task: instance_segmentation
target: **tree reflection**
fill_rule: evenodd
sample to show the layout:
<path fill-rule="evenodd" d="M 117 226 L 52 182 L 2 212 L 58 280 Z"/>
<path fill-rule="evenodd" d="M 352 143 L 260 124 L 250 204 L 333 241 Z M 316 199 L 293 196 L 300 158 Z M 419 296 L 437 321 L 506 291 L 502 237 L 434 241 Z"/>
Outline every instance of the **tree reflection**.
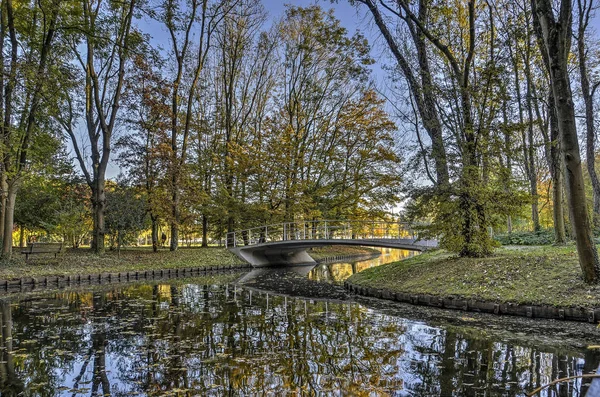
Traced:
<path fill-rule="evenodd" d="M 105 328 L 106 324 L 99 321 L 94 321 L 91 333 L 92 347 L 91 351 L 93 356 L 93 378 L 91 392 L 92 396 L 101 395 L 110 395 L 111 393 L 110 383 L 106 371 L 106 350 L 107 344 Z M 94 301 L 94 311 L 99 310 L 102 305 L 102 299 L 98 296 L 94 296 L 93 303 Z M 101 386 L 102 393 L 98 393 Z"/>
<path fill-rule="evenodd" d="M 2 326 L 0 378 L 2 395 L 16 395 L 24 391 L 42 395 L 127 395 L 135 392 L 152 396 L 175 390 L 181 395 L 230 394 L 324 394 L 339 390 L 381 394 L 404 390 L 416 395 L 519 394 L 558 377 L 593 371 L 600 361 L 597 351 L 541 347 L 533 341 L 526 345 L 507 343 L 475 329 L 455 326 L 438 327 L 372 311 L 358 304 L 294 299 L 255 292 L 234 286 L 156 284 L 131 286 L 92 293 L 65 293 L 23 300 L 13 307 L 6 301 L 0 301 Z M 555 386 L 550 392 L 556 395 L 576 395 L 583 390 L 579 382 Z"/>
<path fill-rule="evenodd" d="M 1 357 L 0 366 L 0 390 L 2 390 L 2 395 L 11 396 L 16 396 L 22 393 L 24 388 L 23 382 L 18 377 L 15 370 L 15 362 L 13 346 L 13 337 L 12 312 L 10 303 L 4 300 L 0 300 L 1 322 L 0 357 Z"/>

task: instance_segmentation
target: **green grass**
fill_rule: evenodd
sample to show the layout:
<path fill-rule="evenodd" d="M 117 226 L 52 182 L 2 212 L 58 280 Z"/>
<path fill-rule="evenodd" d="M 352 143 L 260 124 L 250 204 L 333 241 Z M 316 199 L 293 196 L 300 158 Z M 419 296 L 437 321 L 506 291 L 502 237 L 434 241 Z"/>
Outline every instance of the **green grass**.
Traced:
<path fill-rule="evenodd" d="M 9 279 L 23 277 L 33 277 L 84 274 L 165 269 L 187 267 L 198 267 L 220 265 L 241 265 L 245 263 L 224 248 L 182 248 L 174 252 L 166 250 L 160 250 L 156 253 L 152 252 L 151 248 L 130 248 L 121 250 L 120 256 L 116 251 L 108 251 L 102 255 L 96 255 L 85 249 L 69 250 L 58 260 L 43 254 L 32 256 L 27 263 L 16 248 L 12 260 L 0 262 L 0 279 Z"/>
<path fill-rule="evenodd" d="M 558 247 L 547 246 L 541 247 L 520 247 L 511 246 L 498 249 L 492 257 L 484 258 L 460 258 L 443 251 L 428 252 L 406 260 L 366 270 L 351 277 L 349 281 L 354 284 L 391 290 L 397 292 L 430 294 L 437 296 L 451 296 L 463 298 L 473 298 L 496 302 L 510 302 L 522 304 L 543 304 L 559 306 L 571 306 L 596 307 L 600 305 L 600 285 L 588 285 L 583 281 L 574 246 Z"/>

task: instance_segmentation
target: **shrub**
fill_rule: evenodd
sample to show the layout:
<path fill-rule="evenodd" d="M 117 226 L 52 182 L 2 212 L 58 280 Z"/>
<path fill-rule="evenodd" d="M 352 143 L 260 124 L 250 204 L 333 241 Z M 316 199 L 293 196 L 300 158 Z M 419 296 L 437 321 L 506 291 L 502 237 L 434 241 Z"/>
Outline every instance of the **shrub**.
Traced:
<path fill-rule="evenodd" d="M 510 234 L 500 234 L 495 236 L 495 239 L 503 245 L 550 245 L 554 243 L 554 234 L 553 230 L 541 230 L 536 232 L 514 232 Z"/>

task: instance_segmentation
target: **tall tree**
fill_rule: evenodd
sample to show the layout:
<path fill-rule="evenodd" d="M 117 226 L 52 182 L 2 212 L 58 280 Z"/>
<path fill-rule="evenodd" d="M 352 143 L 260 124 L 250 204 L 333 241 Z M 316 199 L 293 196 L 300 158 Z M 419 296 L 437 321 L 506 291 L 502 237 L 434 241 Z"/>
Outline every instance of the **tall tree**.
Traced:
<path fill-rule="evenodd" d="M 181 211 L 180 207 L 183 169 L 186 164 L 192 120 L 194 98 L 197 92 L 200 75 L 205 66 L 212 43 L 212 37 L 216 28 L 223 19 L 227 15 L 238 0 L 193 0 L 184 7 L 176 0 L 165 0 L 160 6 L 160 12 L 154 16 L 168 29 L 170 40 L 170 50 L 175 62 L 171 86 L 171 159 L 169 169 L 171 180 L 170 192 L 171 196 L 171 212 L 170 223 L 171 235 L 170 248 L 173 252 L 178 248 L 181 217 Z M 189 81 L 184 80 L 184 76 L 189 77 Z M 195 45 L 197 50 L 192 51 Z"/>
<path fill-rule="evenodd" d="M 349 36 L 332 13 L 326 13 L 317 5 L 305 8 L 289 7 L 280 26 L 284 48 L 282 86 L 277 101 L 279 113 L 276 119 L 281 141 L 283 177 L 283 208 L 285 221 L 294 221 L 295 217 L 308 215 L 325 177 L 333 160 L 332 154 L 338 141 L 337 123 L 339 114 L 349 101 L 363 91 L 368 72 L 367 66 L 373 62 L 368 53 L 368 44 L 360 34 Z"/>
<path fill-rule="evenodd" d="M 32 153 L 35 149 L 36 136 L 40 134 L 40 125 L 45 116 L 41 113 L 48 104 L 45 98 L 52 68 L 58 58 L 54 54 L 55 45 L 62 14 L 62 2 L 58 0 L 47 2 L 35 2 L 14 7 L 12 0 L 1 2 L 0 31 L 0 89 L 3 93 L 0 100 L 2 116 L 1 140 L 2 144 L 0 176 L 2 194 L 0 198 L 2 210 L 0 218 L 3 241 L 2 246 L 2 257 L 11 257 L 13 241 L 12 236 L 16 197 L 18 193 Z"/>
<path fill-rule="evenodd" d="M 442 244 L 466 256 L 489 255 L 494 244 L 487 230 L 491 223 L 491 207 L 500 202 L 499 198 L 507 193 L 493 185 L 490 177 L 491 167 L 491 127 L 498 109 L 495 59 L 497 52 L 497 42 L 491 4 L 477 6 L 474 0 L 460 5 L 456 8 L 447 6 L 445 2 L 421 0 L 415 4 L 407 1 L 380 1 L 377 7 L 387 12 L 392 21 L 398 22 L 398 28 L 408 30 L 413 37 L 421 35 L 426 47 L 426 53 L 440 65 L 439 71 L 445 78 L 436 82 L 437 94 L 434 101 L 437 105 L 456 151 L 456 180 L 445 194 L 427 189 L 428 199 L 421 202 L 439 207 L 429 210 L 436 214 L 431 231 L 443 233 Z M 383 19 L 377 26 L 385 32 L 387 23 Z M 487 30 L 478 32 L 479 26 L 486 26 Z M 375 3 L 371 1 L 370 5 L 372 14 Z M 492 206 L 491 196 L 497 197 Z M 420 52 L 418 44 L 415 54 Z"/>
<path fill-rule="evenodd" d="M 170 158 L 169 153 L 164 149 L 169 145 L 170 111 L 169 98 L 170 92 L 168 83 L 157 71 L 165 64 L 159 60 L 158 54 L 145 52 L 136 55 L 131 67 L 130 77 L 127 79 L 124 100 L 127 112 L 126 119 L 127 124 L 131 129 L 130 133 L 120 137 L 117 141 L 115 146 L 119 152 L 118 163 L 128 170 L 128 179 L 142 188 L 145 194 L 146 203 L 145 207 L 151 221 L 151 235 L 153 251 L 157 253 L 159 244 L 159 225 L 160 219 L 166 219 L 168 202 L 165 198 L 166 191 L 165 187 L 166 169 Z"/>
<path fill-rule="evenodd" d="M 417 54 L 418 63 L 413 66 L 410 61 L 410 54 L 405 54 L 405 43 L 393 36 L 392 31 L 377 5 L 377 0 L 353 0 L 357 3 L 361 3 L 368 7 L 369 11 L 373 17 L 375 23 L 381 32 L 401 71 L 409 86 L 411 95 L 415 98 L 416 108 L 431 142 L 431 156 L 435 164 L 435 171 L 436 177 L 433 182 L 442 187 L 447 187 L 449 180 L 448 161 L 443 136 L 442 123 L 439 116 L 434 85 L 428 52 L 427 40 L 423 32 L 409 19 L 404 19 L 409 27 L 410 36 Z M 421 24 L 426 24 L 429 17 L 429 11 L 425 0 L 419 1 L 418 17 Z M 383 6 L 388 9 L 392 9 L 383 2 Z M 397 11 L 392 12 L 398 16 Z"/>
<path fill-rule="evenodd" d="M 585 111 L 586 141 L 586 163 L 589 176 L 591 181 L 593 197 L 593 218 L 595 227 L 600 227 L 600 181 L 597 174 L 595 166 L 595 144 L 596 138 L 594 105 L 593 96 L 600 82 L 591 84 L 588 70 L 588 66 L 587 33 L 591 15 L 595 8 L 593 0 L 577 0 L 578 10 L 577 48 L 581 88 Z"/>
<path fill-rule="evenodd" d="M 248 137 L 256 108 L 260 103 L 259 95 L 270 95 L 260 89 L 271 71 L 269 62 L 275 47 L 273 42 L 267 38 L 259 42 L 261 30 L 266 19 L 265 9 L 257 0 L 241 0 L 224 19 L 216 32 L 217 50 L 215 56 L 217 60 L 215 81 L 218 85 L 215 101 L 220 104 L 220 112 L 216 113 L 217 129 L 223 134 L 223 183 L 228 204 L 227 229 L 231 233 L 234 228 L 237 203 L 245 203 L 247 196 L 246 184 L 247 174 L 240 166 L 236 171 L 236 164 L 247 164 L 239 156 L 244 151 L 239 149 L 249 144 Z M 235 189 L 235 173 L 241 185 L 239 189 Z M 265 45 L 262 49 L 258 47 L 259 43 Z M 241 192 L 237 198 L 236 190 Z"/>
<path fill-rule="evenodd" d="M 117 125 L 124 85 L 127 63 L 131 58 L 132 49 L 141 39 L 133 27 L 133 16 L 137 5 L 136 0 L 117 2 L 110 0 L 82 0 L 81 6 L 82 10 L 76 29 L 82 33 L 73 36 L 70 45 L 72 53 L 78 64 L 83 78 L 81 83 L 68 88 L 72 90 L 64 95 L 65 109 L 57 118 L 69 136 L 78 162 L 92 193 L 91 198 L 93 217 L 92 249 L 97 253 L 103 253 L 105 249 L 105 240 L 106 174 L 113 144 L 113 135 Z M 85 156 L 84 144 L 75 131 L 80 118 L 84 119 L 90 153 L 90 163 Z M 83 113 L 79 113 L 76 99 L 83 101 Z"/>
<path fill-rule="evenodd" d="M 578 142 L 573 99 L 568 71 L 568 57 L 570 50 L 572 31 L 572 5 L 571 0 L 561 0 L 557 16 L 554 10 L 552 0 L 531 0 L 534 17 L 534 21 L 537 25 L 536 31 L 541 39 L 543 46 L 539 49 L 547 53 L 551 86 L 554 95 L 556 112 L 566 170 L 566 177 L 567 195 L 580 264 L 585 281 L 589 283 L 596 283 L 600 274 L 600 266 L 596 249 L 591 232 L 591 224 L 588 214 L 585 193 L 585 188 Z"/>

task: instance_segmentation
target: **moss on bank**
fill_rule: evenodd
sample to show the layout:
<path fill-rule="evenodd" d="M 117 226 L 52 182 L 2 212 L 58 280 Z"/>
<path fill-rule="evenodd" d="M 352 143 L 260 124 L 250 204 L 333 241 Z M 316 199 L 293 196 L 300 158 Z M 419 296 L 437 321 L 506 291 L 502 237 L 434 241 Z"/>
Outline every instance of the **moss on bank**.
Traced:
<path fill-rule="evenodd" d="M 93 274 L 151 270 L 171 269 L 187 267 L 205 267 L 221 265 L 245 267 L 246 263 L 224 248 L 209 247 L 211 248 L 181 248 L 174 252 L 164 249 L 155 253 L 149 248 L 129 248 L 121 250 L 120 254 L 114 251 L 108 251 L 101 256 L 93 254 L 89 249 L 70 249 L 58 260 L 44 254 L 32 256 L 29 261 L 25 263 L 25 256 L 20 254 L 16 248 L 11 261 L 0 261 L 0 279 L 5 280 L 26 277 L 64 276 L 80 274 Z M 339 255 L 361 255 L 373 253 L 373 249 L 358 247 L 342 247 L 336 246 L 320 248 L 310 253 L 317 259 Z"/>
<path fill-rule="evenodd" d="M 520 304 L 529 304 L 563 306 L 600 307 L 600 285 L 590 286 L 583 281 L 574 246 L 560 247 L 520 247 L 510 246 L 499 249 L 491 258 L 460 258 L 443 251 L 428 252 L 406 260 L 368 269 L 351 277 L 348 281 L 352 284 L 385 289 L 395 292 L 432 295 L 444 297 L 471 298 L 499 303 L 508 302 Z"/>

